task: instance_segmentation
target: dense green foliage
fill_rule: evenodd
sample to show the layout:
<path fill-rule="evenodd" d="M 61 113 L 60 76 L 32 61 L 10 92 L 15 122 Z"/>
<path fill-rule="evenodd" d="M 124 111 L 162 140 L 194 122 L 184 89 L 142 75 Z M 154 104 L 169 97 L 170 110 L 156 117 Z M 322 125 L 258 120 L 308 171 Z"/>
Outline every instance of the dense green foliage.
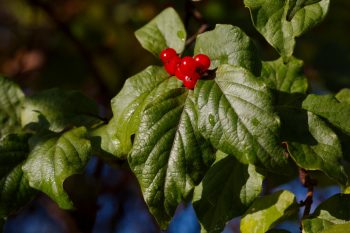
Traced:
<path fill-rule="evenodd" d="M 139 182 L 146 204 L 162 229 L 166 229 L 179 203 L 192 202 L 204 232 L 221 232 L 228 221 L 241 215 L 241 228 L 242 233 L 279 232 L 272 229 L 275 225 L 287 218 L 297 218 L 296 214 L 302 206 L 291 192 L 284 190 L 269 194 L 262 193 L 264 179 L 280 180 L 281 176 L 287 182 L 295 178 L 298 172 L 320 171 L 345 190 L 349 184 L 346 140 L 350 135 L 350 90 L 344 89 L 335 95 L 323 95 L 309 94 L 307 80 L 303 70 L 303 62 L 293 56 L 296 38 L 323 20 L 328 10 L 329 0 L 284 1 L 245 0 L 244 4 L 249 8 L 254 26 L 277 51 L 281 57 L 273 61 L 262 61 L 253 42 L 240 28 L 230 25 L 219 24 L 212 30 L 199 34 L 193 49 L 194 54 L 205 53 L 212 60 L 210 71 L 198 82 L 193 90 L 183 87 L 181 82 L 167 74 L 161 66 L 150 66 L 127 80 L 122 89 L 111 101 L 113 116 L 108 123 L 100 119 L 97 104 L 80 93 L 52 89 L 27 97 L 14 82 L 0 76 L 0 228 L 7 216 L 17 210 L 33 198 L 36 189 L 45 193 L 63 209 L 72 209 L 74 205 L 64 188 L 64 183 L 67 178 L 82 171 L 93 153 L 107 160 L 114 158 L 126 160 Z M 173 8 L 167 8 L 145 26 L 135 32 L 136 37 L 144 48 L 157 57 L 164 48 L 171 47 L 181 54 L 186 48 L 186 28 Z M 346 232 L 350 223 L 348 194 L 339 193 L 320 204 L 312 214 L 307 213 L 299 220 L 304 232 Z M 309 188 L 312 184 L 305 182 L 305 186 Z"/>

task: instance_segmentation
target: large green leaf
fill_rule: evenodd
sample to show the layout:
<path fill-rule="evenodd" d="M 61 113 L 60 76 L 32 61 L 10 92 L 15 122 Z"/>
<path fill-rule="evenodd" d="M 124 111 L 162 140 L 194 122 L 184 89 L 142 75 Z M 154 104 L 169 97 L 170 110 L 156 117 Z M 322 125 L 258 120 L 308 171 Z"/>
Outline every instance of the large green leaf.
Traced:
<path fill-rule="evenodd" d="M 173 8 L 168 8 L 163 11 L 147 24 L 135 32 L 136 37 L 141 44 L 143 48 L 149 51 L 158 57 L 162 50 L 168 47 L 175 49 L 177 53 L 181 53 L 184 50 L 186 38 L 186 31 L 182 22 L 180 18 L 176 12 Z"/>
<path fill-rule="evenodd" d="M 33 189 L 29 187 L 28 181 L 23 175 L 21 167 L 29 152 L 28 137 L 30 136 L 26 134 L 10 134 L 0 139 L 0 220 L 13 212 L 17 210 L 28 202 L 32 197 L 34 193 L 35 193 Z"/>
<path fill-rule="evenodd" d="M 206 81 L 198 81 L 195 92 L 198 105 L 199 117 L 199 129 L 203 136 L 207 139 L 218 149 L 224 152 L 235 156 L 243 163 L 249 163 L 257 165 L 262 165 L 272 171 L 288 174 L 288 159 L 284 156 L 283 149 L 280 144 L 278 132 L 279 128 L 279 118 L 274 112 L 272 105 L 272 96 L 269 90 L 263 82 L 255 77 L 245 69 L 235 67 L 228 65 L 223 65 L 217 70 L 215 79 Z"/>
<path fill-rule="evenodd" d="M 285 58 L 287 58 L 291 56 L 293 52 L 295 44 L 295 37 L 299 36 L 318 23 L 323 20 L 328 10 L 329 4 L 329 0 L 279 0 L 275 1 L 265 0 L 244 0 L 245 6 L 249 8 L 254 26 L 277 51 Z"/>
<path fill-rule="evenodd" d="M 338 101 L 344 103 L 350 104 L 350 89 L 346 88 L 343 89 L 336 94 L 336 96 L 335 96 Z"/>
<path fill-rule="evenodd" d="M 129 152 L 132 146 L 132 136 L 136 133 L 140 123 L 141 114 L 146 105 L 151 102 L 160 95 L 172 89 L 177 88 L 182 86 L 182 82 L 175 78 L 169 78 L 169 76 L 166 72 L 163 67 L 155 66 L 150 66 L 141 72 L 131 77 L 125 82 L 124 86 L 117 96 L 114 97 L 111 102 L 113 113 L 113 118 L 105 128 L 96 134 L 96 136 L 100 135 L 102 149 L 111 153 L 119 157 L 125 157 Z"/>
<path fill-rule="evenodd" d="M 90 141 L 86 139 L 87 135 L 87 130 L 83 127 L 75 128 L 61 134 L 53 133 L 50 132 L 45 134 L 35 136 L 31 141 L 32 149 L 27 160 L 22 168 L 26 177 L 28 178 L 30 186 L 39 190 L 45 193 L 58 203 L 61 208 L 68 209 L 73 207 L 72 203 L 69 198 L 63 187 L 64 181 L 69 177 L 74 174 L 82 172 L 90 157 L 91 149 Z"/>
<path fill-rule="evenodd" d="M 350 113 L 350 104 L 344 102 L 340 102 L 332 95 L 325 95 L 321 96 L 313 94 L 309 94 L 302 104 L 302 107 L 307 110 L 328 120 L 332 124 L 340 129 L 345 133 L 350 134 L 350 123 L 349 119 Z"/>
<path fill-rule="evenodd" d="M 5 135 L 17 132 L 20 127 L 20 110 L 24 97 L 23 93 L 17 84 L 1 76 L 0 77 L 0 138 Z"/>
<path fill-rule="evenodd" d="M 261 197 L 255 200 L 254 202 L 247 211 L 242 217 L 240 227 L 242 233 L 264 233 L 284 218 L 297 211 L 298 207 L 294 194 L 288 191 L 281 191 L 277 192 L 270 195 Z"/>
<path fill-rule="evenodd" d="M 239 163 L 233 156 L 229 155 L 214 164 L 206 174 L 200 185 L 196 187 L 193 200 L 193 205 L 197 216 L 203 228 L 208 232 L 222 232 L 226 222 L 233 218 L 241 215 L 246 211 L 249 206 L 260 193 L 262 189 L 263 176 L 256 172 L 254 165 L 246 165 Z"/>
<path fill-rule="evenodd" d="M 291 93 L 306 93 L 308 86 L 307 80 L 302 71 L 303 62 L 293 57 L 286 63 L 284 63 L 282 58 L 272 61 L 263 62 L 262 71 L 261 77 L 264 78 L 271 88 L 280 91 Z"/>
<path fill-rule="evenodd" d="M 306 233 L 322 232 L 327 229 L 331 229 L 334 224 L 350 224 L 350 208 L 349 210 L 350 202 L 350 194 L 336 194 L 325 201 L 318 206 L 312 215 L 308 218 L 303 220 L 303 228 Z"/>
<path fill-rule="evenodd" d="M 191 92 L 183 88 L 171 90 L 156 99 L 146 107 L 142 114 L 141 122 L 135 140 L 133 148 L 128 157 L 129 164 L 139 181 L 146 202 L 150 211 L 155 217 L 162 228 L 166 228 L 169 221 L 173 215 L 177 206 L 182 200 L 187 199 L 192 192 L 195 185 L 200 182 L 205 172 L 209 167 L 213 161 L 215 156 L 213 149 L 200 135 L 197 129 L 197 115 Z"/>
<path fill-rule="evenodd" d="M 347 224 L 338 224 L 330 226 L 329 228 L 321 232 L 322 233 L 349 233 L 350 225 L 350 223 L 345 223 Z"/>
<path fill-rule="evenodd" d="M 201 34 L 197 37 L 195 46 L 194 53 L 197 54 L 203 53 L 209 56 L 211 60 L 211 64 L 210 68 L 212 69 L 216 68 L 220 65 L 224 64 L 228 64 L 245 68 L 250 71 L 255 75 L 260 75 L 261 67 L 261 63 L 260 58 L 256 55 L 258 54 L 255 46 L 252 41 L 240 28 L 230 25 L 225 25 L 217 24 L 214 30 L 206 32 Z"/>
<path fill-rule="evenodd" d="M 59 132 L 67 128 L 75 126 L 92 126 L 99 123 L 98 114 L 98 108 L 96 103 L 79 92 L 75 91 L 65 91 L 57 89 L 51 89 L 39 93 L 29 97 L 25 100 L 23 109 L 21 113 L 21 120 L 22 126 L 26 126 L 38 130 L 48 129 L 52 131 Z"/>
<path fill-rule="evenodd" d="M 293 106 L 279 106 L 278 109 L 282 124 L 283 139 L 288 143 L 288 152 L 295 161 L 298 166 L 308 170 L 319 170 L 321 171 L 341 184 L 346 185 L 348 180 L 342 162 L 343 158 L 341 145 L 337 136 L 329 126 L 324 121 L 314 114 Z"/>

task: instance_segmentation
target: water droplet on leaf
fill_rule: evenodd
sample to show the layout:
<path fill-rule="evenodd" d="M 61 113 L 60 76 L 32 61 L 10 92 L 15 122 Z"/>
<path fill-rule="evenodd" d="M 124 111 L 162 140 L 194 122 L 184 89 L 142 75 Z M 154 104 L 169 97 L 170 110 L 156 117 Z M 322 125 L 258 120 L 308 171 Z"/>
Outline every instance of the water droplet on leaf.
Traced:
<path fill-rule="evenodd" d="M 178 30 L 177 35 L 183 42 L 185 39 L 185 35 L 184 31 L 179 31 Z"/>

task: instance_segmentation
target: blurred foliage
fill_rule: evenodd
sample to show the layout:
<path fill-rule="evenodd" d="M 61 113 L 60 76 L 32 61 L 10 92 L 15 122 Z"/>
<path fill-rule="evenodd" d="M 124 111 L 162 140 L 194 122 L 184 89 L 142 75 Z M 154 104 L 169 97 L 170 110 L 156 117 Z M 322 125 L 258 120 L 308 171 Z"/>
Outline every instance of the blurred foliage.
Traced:
<path fill-rule="evenodd" d="M 0 0 L 0 73 L 18 82 L 26 93 L 32 93 L 49 88 L 56 87 L 81 90 L 87 95 L 96 99 L 108 109 L 109 101 L 120 89 L 126 79 L 151 64 L 161 64 L 158 60 L 140 46 L 134 35 L 134 31 L 145 24 L 167 6 L 173 6 L 185 20 L 185 0 L 98 0 Z M 298 39 L 295 56 L 305 61 L 305 71 L 314 92 L 335 92 L 344 87 L 350 87 L 350 10 L 350 0 L 332 0 L 329 13 L 324 22 Z M 232 24 L 240 27 L 251 37 L 258 46 L 260 54 L 264 60 L 272 60 L 278 57 L 276 52 L 252 26 L 248 9 L 244 8 L 242 0 L 198 0 L 194 2 L 209 24 L 209 29 L 213 29 L 216 24 Z M 134 178 L 127 171 L 119 170 L 115 176 L 101 176 L 96 178 L 98 166 L 92 169 L 95 176 L 88 176 L 87 188 L 80 192 L 100 193 L 100 200 L 107 193 L 120 193 L 115 202 L 136 203 L 133 198 L 130 202 L 130 194 L 138 195 Z M 199 25 L 195 20 L 190 20 L 188 26 L 189 35 L 195 33 Z M 118 210 L 126 211 L 125 204 L 118 204 L 114 214 L 116 218 L 126 213 Z M 112 177 L 116 178 L 113 188 L 100 182 L 97 186 L 95 178 L 108 182 Z M 101 189 L 107 189 L 105 193 L 101 196 Z M 103 174 L 107 172 L 105 168 L 100 168 Z M 152 229 L 147 232 L 156 232 L 152 224 Z M 133 185 L 125 184 L 131 181 Z M 114 230 L 119 227 L 114 224 Z M 145 209 L 143 202 L 140 206 Z M 96 222 L 98 226 L 98 212 Z M 146 222 L 152 222 L 148 218 Z"/>
<path fill-rule="evenodd" d="M 99 90 L 93 73 L 90 66 L 95 66 L 100 77 L 107 87 L 109 97 L 114 96 L 121 87 L 125 79 L 150 64 L 158 61 L 154 58 L 137 43 L 133 32 L 151 19 L 166 6 L 173 6 L 184 16 L 184 10 L 185 0 L 175 1 L 150 0 L 146 1 L 136 0 L 103 0 L 99 1 L 87 0 L 0 0 L 0 72 L 13 79 L 31 91 L 35 91 L 52 87 L 61 87 L 83 90 L 86 94 L 97 98 Z M 322 24 L 298 40 L 296 56 L 305 59 L 305 68 L 309 77 L 325 85 L 332 91 L 337 91 L 340 87 L 349 86 L 350 82 L 350 40 L 348 26 L 350 22 L 350 2 L 346 0 L 333 0 L 331 4 L 330 13 Z M 195 2 L 212 29 L 216 23 L 226 23 L 236 25 L 242 28 L 246 33 L 254 38 L 259 46 L 263 58 L 269 60 L 273 59 L 278 55 L 252 27 L 248 10 L 244 8 L 242 0 L 223 1 L 204 0 Z M 74 42 L 56 21 L 64 25 L 75 38 Z M 194 22 L 190 21 L 189 31 L 193 33 L 198 25 Z M 51 13 L 39 6 L 37 1 L 51 9 Z M 82 52 L 79 46 L 83 47 L 88 53 Z"/>

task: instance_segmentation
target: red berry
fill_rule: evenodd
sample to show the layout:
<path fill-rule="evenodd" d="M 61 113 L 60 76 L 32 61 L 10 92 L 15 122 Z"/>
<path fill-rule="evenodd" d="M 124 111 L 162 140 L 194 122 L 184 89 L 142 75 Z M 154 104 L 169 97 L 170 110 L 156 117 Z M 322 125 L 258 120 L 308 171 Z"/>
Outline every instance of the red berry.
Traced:
<path fill-rule="evenodd" d="M 172 57 L 165 65 L 165 70 L 171 75 L 175 75 L 176 71 L 178 67 L 181 62 L 181 58 L 180 58 L 176 56 Z"/>
<path fill-rule="evenodd" d="M 182 73 L 187 74 L 189 75 L 194 73 L 196 70 L 196 62 L 192 57 L 188 56 L 182 58 L 181 63 L 179 67 Z"/>
<path fill-rule="evenodd" d="M 176 70 L 175 75 L 178 79 L 183 81 L 185 79 L 186 75 L 180 70 L 179 65 Z"/>
<path fill-rule="evenodd" d="M 160 58 L 164 64 L 169 62 L 171 58 L 176 57 L 174 56 L 178 56 L 177 55 L 176 51 L 172 48 L 167 48 L 163 50 L 162 50 L 160 54 Z"/>
<path fill-rule="evenodd" d="M 183 78 L 183 82 L 184 86 L 188 88 L 189 89 L 193 89 L 195 86 L 197 81 L 200 77 L 198 73 L 195 72 L 191 75 L 186 75 L 184 79 Z"/>
<path fill-rule="evenodd" d="M 199 72 L 203 72 L 207 71 L 210 66 L 210 60 L 208 56 L 204 54 L 199 54 L 195 56 L 194 59 L 196 63 L 197 68 L 201 71 Z"/>

